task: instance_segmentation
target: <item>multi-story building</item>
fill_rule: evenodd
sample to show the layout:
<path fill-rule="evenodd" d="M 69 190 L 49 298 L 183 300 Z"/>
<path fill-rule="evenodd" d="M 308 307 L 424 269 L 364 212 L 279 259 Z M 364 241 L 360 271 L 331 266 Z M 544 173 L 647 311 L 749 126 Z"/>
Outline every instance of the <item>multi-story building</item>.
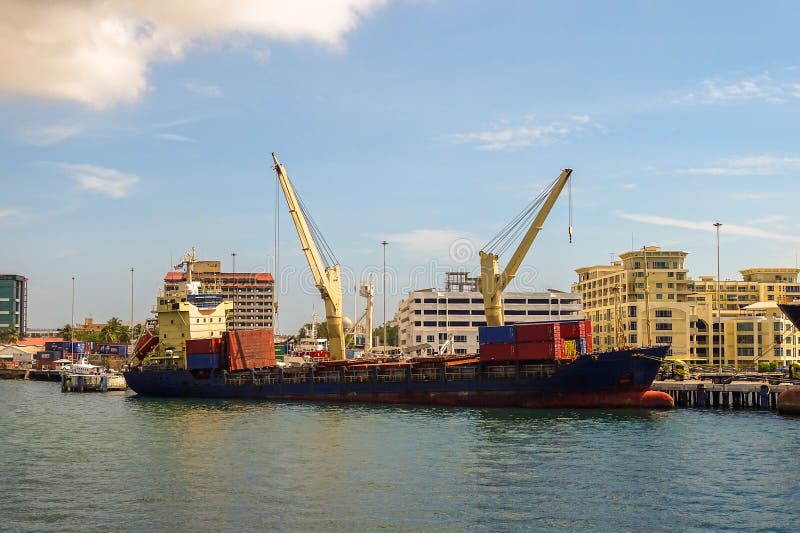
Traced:
<path fill-rule="evenodd" d="M 583 295 L 584 314 L 593 322 L 594 345 L 602 351 L 623 345 L 671 344 L 674 356 L 696 365 L 726 365 L 751 368 L 761 362 L 775 361 L 782 364 L 800 357 L 797 332 L 790 322 L 784 319 L 776 304 L 785 296 L 800 295 L 800 286 L 797 282 L 798 268 L 750 268 L 741 271 L 743 279 L 739 281 L 723 281 L 719 284 L 720 306 L 717 305 L 717 282 L 713 276 L 702 276 L 697 282 L 690 279 L 684 265 L 685 251 L 663 251 L 656 247 L 647 247 L 641 250 L 620 254 L 620 262 L 577 269 L 578 279 L 572 290 Z"/>
<path fill-rule="evenodd" d="M 409 292 L 408 298 L 401 301 L 393 322 L 398 326 L 398 337 L 401 348 L 410 351 L 436 353 L 441 345 L 452 338 L 452 354 L 478 353 L 478 327 L 486 325 L 482 294 L 477 291 L 476 279 L 467 277 L 465 273 L 448 273 L 446 288 L 442 292 L 432 288 Z M 504 319 L 506 324 L 525 322 L 583 318 L 580 295 L 550 289 L 546 292 L 507 292 L 503 294 Z"/>
<path fill-rule="evenodd" d="M 12 274 L 4 274 L 0 276 L 0 329 L 12 328 L 17 329 L 20 337 L 25 337 L 27 330 L 27 280 L 24 276 Z"/>
<path fill-rule="evenodd" d="M 599 265 L 575 269 L 579 280 L 572 285 L 572 291 L 582 295 L 584 316 L 592 321 L 593 342 L 596 349 L 604 351 L 623 345 L 641 346 L 651 344 L 671 344 L 674 354 L 684 354 L 689 352 L 690 345 L 688 319 L 690 310 L 687 301 L 691 290 L 684 263 L 687 252 L 665 251 L 653 245 L 642 249 L 621 254 L 620 260 L 608 265 Z"/>
<path fill-rule="evenodd" d="M 273 327 L 274 305 L 274 281 L 272 275 L 268 273 L 248 273 L 244 272 L 230 273 L 221 272 L 221 261 L 196 261 L 193 266 L 193 280 L 198 281 L 207 286 L 216 287 L 226 300 L 230 300 L 234 304 L 228 322 L 229 327 L 237 329 L 244 329 L 269 328 Z M 177 289 L 178 285 L 187 281 L 185 272 L 168 272 L 165 277 L 164 291 L 173 291 Z"/>

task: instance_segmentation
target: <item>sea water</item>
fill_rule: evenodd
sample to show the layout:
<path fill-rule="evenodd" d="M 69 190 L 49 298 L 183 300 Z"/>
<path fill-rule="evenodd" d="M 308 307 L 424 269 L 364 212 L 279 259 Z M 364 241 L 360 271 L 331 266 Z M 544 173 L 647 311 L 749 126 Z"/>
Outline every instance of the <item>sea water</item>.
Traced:
<path fill-rule="evenodd" d="M 378 531 L 799 531 L 800 523 L 800 420 L 762 411 L 681 410 L 664 411 L 630 410 L 621 411 L 486 409 L 251 401 L 141 398 L 131 393 L 61 393 L 57 383 L 0 381 L 0 529 L 11 531 Z"/>

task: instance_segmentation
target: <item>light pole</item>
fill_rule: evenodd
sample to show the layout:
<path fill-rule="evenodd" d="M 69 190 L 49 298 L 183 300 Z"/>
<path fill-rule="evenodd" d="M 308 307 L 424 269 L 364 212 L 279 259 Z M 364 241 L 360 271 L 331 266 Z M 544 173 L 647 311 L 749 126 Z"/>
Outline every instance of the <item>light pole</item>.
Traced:
<path fill-rule="evenodd" d="M 233 297 L 232 317 L 232 329 L 235 330 L 236 322 L 236 295 L 236 290 L 237 285 L 236 281 L 236 252 L 231 252 L 232 259 L 232 263 L 233 285 L 232 283 Z"/>
<path fill-rule="evenodd" d="M 130 267 L 131 279 L 131 304 L 130 323 L 129 342 L 133 345 L 134 339 L 133 340 L 134 316 L 134 267 Z"/>
<path fill-rule="evenodd" d="M 75 298 L 75 275 L 71 278 L 72 280 L 72 291 L 71 308 L 70 331 L 70 345 L 69 349 L 70 353 L 73 353 L 74 333 L 74 320 Z"/>
<path fill-rule="evenodd" d="M 720 289 L 720 244 L 719 235 L 721 224 L 718 222 L 713 224 L 716 229 L 717 262 L 717 289 L 716 293 L 717 307 L 717 314 L 716 318 L 717 326 L 717 343 L 719 367 L 719 372 L 722 373 L 722 353 L 724 348 L 724 344 L 721 329 L 721 312 Z"/>
<path fill-rule="evenodd" d="M 382 241 L 383 251 L 383 319 L 383 350 L 384 356 L 386 353 L 387 339 L 386 304 L 386 248 L 389 243 L 386 240 Z"/>

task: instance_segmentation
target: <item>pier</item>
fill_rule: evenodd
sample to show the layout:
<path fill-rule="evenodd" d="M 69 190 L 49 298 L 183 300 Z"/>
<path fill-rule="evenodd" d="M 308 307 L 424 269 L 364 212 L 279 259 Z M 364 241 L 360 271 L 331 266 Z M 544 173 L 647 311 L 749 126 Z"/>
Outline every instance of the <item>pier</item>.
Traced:
<path fill-rule="evenodd" d="M 797 385 L 790 383 L 771 384 L 767 382 L 739 381 L 732 381 L 728 383 L 716 383 L 712 381 L 698 380 L 677 381 L 673 380 L 654 381 L 650 390 L 666 392 L 673 398 L 676 407 L 681 408 L 755 409 L 776 410 L 780 393 Z"/>
<path fill-rule="evenodd" d="M 63 374 L 62 381 L 61 392 L 103 392 L 117 390 L 127 390 L 127 383 L 122 375 L 114 374 L 101 374 L 97 375 L 77 374 Z"/>

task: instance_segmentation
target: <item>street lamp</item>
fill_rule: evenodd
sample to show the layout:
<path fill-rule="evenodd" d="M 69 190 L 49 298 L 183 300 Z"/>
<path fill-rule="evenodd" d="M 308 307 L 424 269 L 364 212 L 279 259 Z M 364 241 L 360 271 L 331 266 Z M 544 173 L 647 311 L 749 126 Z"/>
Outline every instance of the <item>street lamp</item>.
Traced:
<path fill-rule="evenodd" d="M 130 267 L 131 279 L 131 301 L 130 324 L 129 341 L 132 345 L 134 341 L 133 339 L 134 319 L 134 267 Z"/>
<path fill-rule="evenodd" d="M 232 267 L 233 281 L 232 285 L 233 295 L 233 304 L 231 316 L 232 320 L 232 328 L 230 329 L 236 330 L 236 284 L 236 252 L 231 252 L 232 260 Z"/>
<path fill-rule="evenodd" d="M 72 280 L 72 292 L 71 309 L 70 332 L 70 345 L 69 349 L 70 353 L 73 353 L 74 333 L 74 320 L 75 298 L 75 275 L 71 278 Z"/>
<path fill-rule="evenodd" d="M 383 351 L 384 355 L 386 354 L 387 338 L 386 307 L 386 248 L 389 243 L 386 240 L 382 241 L 383 251 L 383 319 Z"/>
<path fill-rule="evenodd" d="M 722 353 L 724 348 L 724 344 L 721 329 L 721 312 L 720 289 L 720 285 L 721 281 L 720 276 L 720 244 L 719 235 L 721 224 L 718 222 L 713 224 L 716 229 L 717 262 L 717 293 L 716 297 L 717 303 L 717 343 L 719 367 L 719 372 L 722 373 Z"/>

